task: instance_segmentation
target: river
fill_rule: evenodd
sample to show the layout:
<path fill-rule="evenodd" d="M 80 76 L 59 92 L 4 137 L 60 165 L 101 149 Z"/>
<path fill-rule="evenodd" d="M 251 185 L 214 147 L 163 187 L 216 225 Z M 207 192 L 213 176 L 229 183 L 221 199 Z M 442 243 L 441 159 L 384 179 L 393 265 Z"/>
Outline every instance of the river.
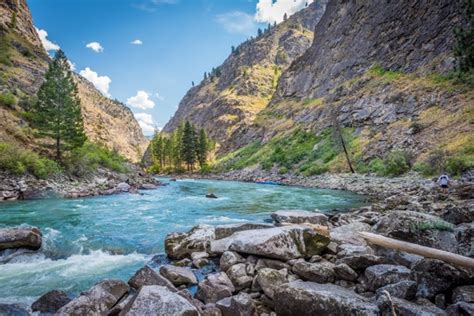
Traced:
<path fill-rule="evenodd" d="M 167 186 L 137 194 L 126 194 L 76 199 L 56 199 L 0 203 L 0 227 L 27 225 L 39 227 L 43 234 L 43 246 L 39 252 L 19 256 L 5 264 L 0 264 L 0 303 L 31 303 L 39 296 L 52 289 L 62 289 L 72 296 L 88 288 L 103 278 L 117 278 L 126 280 L 138 269 L 150 260 L 154 255 L 163 253 L 165 236 L 170 232 L 185 231 L 197 224 L 228 224 L 246 222 L 264 222 L 269 220 L 271 212 L 283 209 L 296 209 L 329 211 L 335 208 L 357 207 L 364 203 L 364 198 L 348 192 L 225 181 L 191 180 L 172 182 Z M 204 195 L 212 191 L 219 199 L 207 199 Z"/>

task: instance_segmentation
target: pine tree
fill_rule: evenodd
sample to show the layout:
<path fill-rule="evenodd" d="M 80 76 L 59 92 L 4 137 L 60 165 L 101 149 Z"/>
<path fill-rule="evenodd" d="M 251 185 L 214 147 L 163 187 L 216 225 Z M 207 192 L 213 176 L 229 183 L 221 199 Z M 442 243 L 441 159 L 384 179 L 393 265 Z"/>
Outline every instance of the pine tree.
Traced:
<path fill-rule="evenodd" d="M 157 131 L 152 141 L 152 154 L 155 161 L 155 164 L 158 164 L 160 172 L 162 169 L 163 171 L 164 159 L 164 150 L 163 146 L 164 142 L 163 138 Z"/>
<path fill-rule="evenodd" d="M 193 170 L 193 165 L 195 164 L 196 160 L 195 134 L 193 126 L 191 125 L 189 121 L 186 121 L 183 132 L 181 153 L 184 161 L 186 163 L 188 172 Z"/>
<path fill-rule="evenodd" d="M 195 85 L 194 81 L 192 81 L 192 87 L 196 86 Z"/>
<path fill-rule="evenodd" d="M 231 53 L 234 54 L 235 52 L 235 46 L 231 46 Z"/>
<path fill-rule="evenodd" d="M 207 72 L 204 72 L 204 80 L 208 79 L 207 78 Z"/>
<path fill-rule="evenodd" d="M 199 136 L 197 141 L 196 152 L 198 161 L 201 169 L 206 165 L 209 147 L 208 140 L 206 133 L 204 129 L 200 129 Z"/>
<path fill-rule="evenodd" d="M 288 18 L 288 17 L 287 13 L 284 13 L 283 19 L 285 22 Z"/>
<path fill-rule="evenodd" d="M 58 50 L 45 76 L 45 81 L 42 85 L 38 93 L 38 101 L 33 106 L 31 110 L 31 115 L 35 126 L 38 130 L 41 136 L 50 137 L 55 139 L 55 144 L 56 160 L 61 161 L 63 151 L 73 149 L 82 146 L 86 139 L 81 112 L 80 101 L 77 87 L 73 79 L 69 64 L 67 58 L 62 50 Z"/>
<path fill-rule="evenodd" d="M 258 37 L 261 37 L 263 33 L 261 29 L 259 27 L 258 32 Z"/>

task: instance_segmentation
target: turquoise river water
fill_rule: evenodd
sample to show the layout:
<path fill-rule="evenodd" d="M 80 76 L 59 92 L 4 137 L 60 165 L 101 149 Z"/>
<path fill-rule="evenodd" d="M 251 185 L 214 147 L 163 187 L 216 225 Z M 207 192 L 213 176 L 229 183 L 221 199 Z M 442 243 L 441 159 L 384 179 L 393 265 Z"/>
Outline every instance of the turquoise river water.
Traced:
<path fill-rule="evenodd" d="M 103 278 L 117 278 L 126 280 L 138 269 L 158 254 L 163 253 L 163 243 L 167 233 L 185 231 L 197 224 L 230 224 L 250 221 L 257 222 L 269 221 L 271 212 L 282 209 L 296 209 L 329 211 L 335 208 L 355 207 L 364 204 L 364 198 L 348 192 L 224 181 L 198 180 L 179 180 L 156 190 L 144 191 L 139 194 L 126 194 L 76 199 L 58 199 L 27 201 L 19 201 L 0 203 L 0 227 L 27 225 L 39 227 L 43 234 L 43 246 L 39 252 L 18 256 L 4 264 L 0 263 L 0 303 L 30 303 L 42 294 L 52 289 L 61 289 L 72 295 L 76 295 Z M 211 200 L 204 197 L 207 192 L 213 192 L 220 198 Z"/>

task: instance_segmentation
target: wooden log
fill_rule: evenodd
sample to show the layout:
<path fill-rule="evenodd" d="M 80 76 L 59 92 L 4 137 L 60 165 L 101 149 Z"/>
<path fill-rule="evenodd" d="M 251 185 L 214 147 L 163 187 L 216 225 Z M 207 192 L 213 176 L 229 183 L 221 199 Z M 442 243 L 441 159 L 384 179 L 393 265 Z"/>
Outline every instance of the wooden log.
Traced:
<path fill-rule="evenodd" d="M 362 237 L 370 243 L 379 246 L 418 255 L 428 258 L 441 260 L 454 265 L 463 267 L 474 271 L 474 259 L 460 255 L 445 251 L 412 243 L 406 242 L 367 232 L 358 232 Z"/>

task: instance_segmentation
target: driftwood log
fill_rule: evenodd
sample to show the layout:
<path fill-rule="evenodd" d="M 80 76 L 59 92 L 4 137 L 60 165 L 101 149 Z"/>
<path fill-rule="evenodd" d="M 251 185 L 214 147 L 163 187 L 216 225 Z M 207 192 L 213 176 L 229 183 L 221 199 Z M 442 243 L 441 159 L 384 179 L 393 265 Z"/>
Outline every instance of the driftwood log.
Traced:
<path fill-rule="evenodd" d="M 474 259 L 453 253 L 416 244 L 398 240 L 367 232 L 358 232 L 364 239 L 370 243 L 384 248 L 388 248 L 418 255 L 428 258 L 441 260 L 454 265 L 470 269 L 470 270 L 474 271 Z"/>

